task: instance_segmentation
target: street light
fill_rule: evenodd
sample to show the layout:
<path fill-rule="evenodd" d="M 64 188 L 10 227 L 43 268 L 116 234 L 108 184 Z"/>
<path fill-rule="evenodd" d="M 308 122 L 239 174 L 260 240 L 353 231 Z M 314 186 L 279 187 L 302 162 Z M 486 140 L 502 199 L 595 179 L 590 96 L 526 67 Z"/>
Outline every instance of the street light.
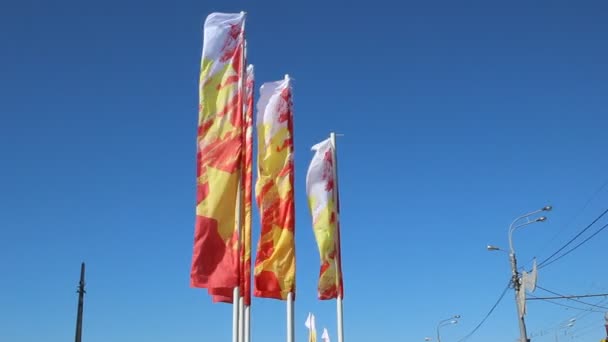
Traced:
<path fill-rule="evenodd" d="M 455 315 L 447 319 L 445 319 L 439 322 L 436 329 L 437 337 L 437 342 L 441 342 L 440 333 L 440 329 L 441 327 L 458 323 L 458 318 L 459 320 L 461 316 L 459 315 Z"/>
<path fill-rule="evenodd" d="M 511 283 L 512 282 L 515 292 L 515 298 L 517 309 L 519 329 L 520 329 L 520 342 L 528 342 L 526 328 L 524 318 L 523 311 L 518 300 L 518 293 L 519 295 L 521 285 L 520 280 L 520 276 L 517 269 L 517 262 L 512 237 L 513 232 L 518 229 L 527 225 L 539 222 L 543 222 L 547 220 L 547 216 L 542 216 L 535 219 L 530 219 L 530 216 L 543 212 L 547 212 L 552 210 L 552 206 L 545 206 L 545 207 L 517 217 L 511 224 L 508 231 L 509 249 L 509 256 L 511 265 L 512 277 Z M 501 249 L 492 245 L 487 245 L 487 251 L 504 251 Z M 521 221 L 525 219 L 522 223 Z"/>
<path fill-rule="evenodd" d="M 568 321 L 570 322 L 567 325 L 559 327 L 555 330 L 555 341 L 558 342 L 559 342 L 558 335 L 559 330 L 564 329 L 566 330 L 565 334 L 567 334 L 567 329 L 568 329 L 575 325 L 575 323 L 576 319 L 574 318 Z"/>
<path fill-rule="evenodd" d="M 491 245 L 487 245 L 486 249 L 489 251 L 499 251 L 504 253 L 509 254 L 507 251 L 497 246 Z"/>

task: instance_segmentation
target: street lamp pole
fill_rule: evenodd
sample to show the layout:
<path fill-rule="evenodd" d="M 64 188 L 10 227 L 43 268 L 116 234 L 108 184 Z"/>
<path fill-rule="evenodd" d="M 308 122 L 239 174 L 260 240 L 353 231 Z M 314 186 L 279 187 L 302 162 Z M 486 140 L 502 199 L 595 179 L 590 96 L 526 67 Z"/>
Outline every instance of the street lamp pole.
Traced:
<path fill-rule="evenodd" d="M 529 342 L 527 335 L 523 311 L 523 309 L 518 299 L 520 290 L 522 292 L 520 277 L 517 267 L 517 262 L 516 255 L 513 244 L 512 235 L 515 230 L 522 227 L 533 223 L 546 221 L 546 217 L 542 216 L 533 220 L 529 219 L 529 217 L 544 211 L 549 211 L 553 208 L 550 206 L 545 206 L 545 207 L 523 215 L 515 219 L 510 225 L 508 234 L 509 244 L 509 255 L 512 273 L 512 282 L 515 292 L 515 300 L 517 308 L 518 321 L 520 333 L 520 342 Z M 526 219 L 526 221 L 518 224 L 522 219 Z"/>
<path fill-rule="evenodd" d="M 462 316 L 458 315 L 454 315 L 453 317 L 443 320 L 439 322 L 436 329 L 437 337 L 437 342 L 441 342 L 440 333 L 440 328 L 447 325 L 453 324 L 457 324 L 458 323 L 458 319 Z"/>

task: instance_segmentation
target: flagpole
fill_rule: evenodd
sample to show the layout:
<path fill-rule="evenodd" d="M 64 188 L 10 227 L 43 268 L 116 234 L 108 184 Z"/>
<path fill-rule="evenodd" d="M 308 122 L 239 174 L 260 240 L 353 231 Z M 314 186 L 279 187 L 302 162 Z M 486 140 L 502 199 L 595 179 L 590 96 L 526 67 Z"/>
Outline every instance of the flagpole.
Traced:
<path fill-rule="evenodd" d="M 340 238 L 340 225 L 338 196 L 338 168 L 337 153 L 336 134 L 332 131 L 330 134 L 330 138 L 332 145 L 332 159 L 334 164 L 333 167 L 334 189 L 334 198 L 335 204 L 338 209 L 336 213 L 336 225 L 339 250 L 338 251 L 338 263 L 341 267 L 341 243 Z M 342 290 L 341 292 L 343 278 L 342 269 L 338 267 L 340 281 L 338 290 L 339 292 L 336 300 L 337 308 L 337 328 L 338 342 L 344 342 L 343 315 L 343 305 Z"/>
<path fill-rule="evenodd" d="M 239 307 L 238 303 L 239 299 L 239 288 L 238 286 L 233 289 L 233 336 L 232 341 L 235 342 L 239 342 L 238 338 L 238 334 L 239 330 L 238 327 L 239 311 Z"/>
<path fill-rule="evenodd" d="M 250 342 L 251 338 L 250 321 L 251 316 L 250 315 L 250 309 L 251 311 L 250 305 L 245 305 L 244 308 L 244 313 L 245 317 L 244 324 L 244 342 Z"/>
<path fill-rule="evenodd" d="M 338 327 L 337 331 L 338 335 L 338 342 L 342 342 L 344 341 L 343 322 L 343 305 L 341 296 L 339 295 L 337 298 L 337 323 Z"/>
<path fill-rule="evenodd" d="M 243 342 L 244 340 L 244 299 L 241 293 L 238 301 L 239 307 L 239 319 L 238 330 L 239 328 L 238 336 L 239 342 Z"/>
<path fill-rule="evenodd" d="M 238 284 L 233 290 L 233 315 L 232 338 L 232 342 L 242 342 L 241 329 L 242 321 L 239 319 L 241 315 L 239 310 L 242 304 L 240 289 L 241 268 L 239 263 L 238 272 Z M 243 193 L 241 189 L 242 165 L 241 166 L 241 177 L 239 177 L 239 182 L 237 188 L 236 218 L 235 222 L 237 227 L 237 255 L 240 261 L 241 257 L 241 241 L 242 229 L 241 225 L 242 197 Z M 246 69 L 245 64 L 246 59 L 245 54 L 246 54 L 245 45 L 245 18 L 243 18 L 242 37 L 243 50 L 241 56 L 241 78 L 239 88 L 239 95 L 244 103 L 244 82 Z M 243 11 L 239 12 L 244 16 L 247 14 Z"/>
<path fill-rule="evenodd" d="M 293 292 L 289 292 L 287 298 L 287 342 L 294 342 L 295 340 L 294 317 L 294 305 Z"/>

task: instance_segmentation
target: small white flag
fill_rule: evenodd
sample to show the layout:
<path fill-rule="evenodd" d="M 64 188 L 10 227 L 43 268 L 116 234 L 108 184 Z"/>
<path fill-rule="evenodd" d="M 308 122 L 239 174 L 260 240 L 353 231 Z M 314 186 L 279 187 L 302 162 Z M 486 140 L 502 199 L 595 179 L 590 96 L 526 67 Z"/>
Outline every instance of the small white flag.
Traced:
<path fill-rule="evenodd" d="M 324 328 L 321 338 L 323 342 L 330 342 L 330 340 L 328 332 L 326 328 Z"/>
<path fill-rule="evenodd" d="M 304 325 L 308 328 L 309 332 L 308 342 L 315 342 L 317 341 L 316 337 L 316 333 L 315 316 L 311 313 L 309 313 L 308 317 Z"/>

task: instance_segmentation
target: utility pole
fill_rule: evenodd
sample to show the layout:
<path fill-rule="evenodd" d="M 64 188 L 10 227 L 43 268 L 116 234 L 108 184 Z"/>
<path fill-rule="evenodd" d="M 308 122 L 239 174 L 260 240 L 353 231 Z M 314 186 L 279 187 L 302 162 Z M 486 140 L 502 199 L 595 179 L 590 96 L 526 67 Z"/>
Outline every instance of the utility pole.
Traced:
<path fill-rule="evenodd" d="M 75 336 L 75 342 L 81 342 L 82 338 L 82 322 L 83 316 L 84 294 L 86 293 L 85 288 L 85 264 L 84 261 L 81 265 L 80 280 L 77 292 L 79 296 L 77 315 L 76 331 Z"/>
<path fill-rule="evenodd" d="M 518 299 L 520 295 L 519 293 L 522 289 L 521 288 L 520 276 L 517 267 L 517 262 L 515 254 L 513 249 L 509 255 L 510 259 L 512 274 L 512 282 L 515 292 L 515 300 L 517 309 L 519 330 L 520 330 L 520 342 L 528 342 L 527 333 L 523 314 L 524 310 L 521 305 Z"/>
<path fill-rule="evenodd" d="M 515 291 L 515 296 L 520 334 L 519 342 L 530 342 L 530 339 L 528 339 L 524 317 L 525 313 L 524 302 L 523 304 L 519 302 L 520 295 L 520 291 L 525 291 L 525 288 L 522 288 L 521 277 L 520 273 L 518 272 L 516 254 L 513 244 L 512 235 L 514 231 L 524 226 L 538 222 L 543 222 L 547 220 L 546 216 L 542 216 L 535 219 L 529 219 L 530 216 L 543 212 L 547 212 L 552 210 L 552 206 L 546 206 L 540 209 L 520 216 L 513 221 L 509 227 L 508 233 L 509 245 L 509 256 L 512 274 L 512 278 L 511 282 Z M 500 247 L 489 245 L 486 247 L 490 251 L 497 251 L 495 250 L 503 251 Z M 525 220 L 523 223 L 517 223 Z"/>
<path fill-rule="evenodd" d="M 606 336 L 606 341 L 608 341 L 608 312 L 606 312 L 604 318 L 605 318 L 605 322 Z"/>

